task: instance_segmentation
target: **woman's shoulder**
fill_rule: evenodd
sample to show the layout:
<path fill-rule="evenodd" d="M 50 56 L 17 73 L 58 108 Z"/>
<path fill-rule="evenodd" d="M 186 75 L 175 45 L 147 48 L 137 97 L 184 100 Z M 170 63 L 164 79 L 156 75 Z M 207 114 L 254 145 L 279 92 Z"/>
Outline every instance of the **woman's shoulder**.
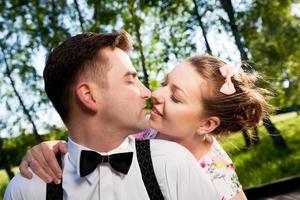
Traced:
<path fill-rule="evenodd" d="M 199 161 L 200 166 L 204 169 L 205 173 L 209 176 L 215 186 L 217 190 L 224 200 L 232 198 L 236 194 L 241 191 L 242 191 L 242 187 L 239 181 L 232 161 L 228 155 L 215 138 L 210 149 Z"/>
<path fill-rule="evenodd" d="M 213 141 L 211 146 L 209 150 L 200 160 L 204 160 L 207 162 L 222 164 L 228 165 L 226 164 L 232 164 L 232 160 L 223 148 L 215 138 L 213 138 Z"/>

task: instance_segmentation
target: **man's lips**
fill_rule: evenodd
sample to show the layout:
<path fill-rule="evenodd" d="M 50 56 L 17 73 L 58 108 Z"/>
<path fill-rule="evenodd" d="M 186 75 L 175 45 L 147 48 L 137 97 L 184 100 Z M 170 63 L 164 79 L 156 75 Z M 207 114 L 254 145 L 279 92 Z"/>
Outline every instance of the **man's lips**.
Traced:
<path fill-rule="evenodd" d="M 153 112 L 158 115 L 162 117 L 163 116 L 158 110 L 155 106 L 153 106 L 152 111 Z"/>

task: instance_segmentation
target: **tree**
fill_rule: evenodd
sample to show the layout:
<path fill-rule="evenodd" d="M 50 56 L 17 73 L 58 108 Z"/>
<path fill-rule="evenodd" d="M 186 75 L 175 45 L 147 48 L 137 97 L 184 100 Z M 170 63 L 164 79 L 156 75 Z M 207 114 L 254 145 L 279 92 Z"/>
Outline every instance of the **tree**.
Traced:
<path fill-rule="evenodd" d="M 137 40 L 137 50 L 139 51 L 141 64 L 143 73 L 144 83 L 147 88 L 149 88 L 149 77 L 146 65 L 146 57 L 145 59 L 143 44 L 141 36 L 141 26 L 142 22 L 141 17 L 139 17 L 137 13 L 137 9 L 136 5 L 140 5 L 141 7 L 146 6 L 148 6 L 141 3 L 142 4 L 135 4 L 137 3 L 133 0 L 128 0 L 127 3 L 128 8 L 130 15 L 131 26 Z"/>
<path fill-rule="evenodd" d="M 300 99 L 298 93 L 300 89 L 299 85 L 300 81 L 300 63 L 300 50 L 299 46 L 300 38 L 300 19 L 292 14 L 291 10 L 293 1 L 253 1 L 249 7 L 248 12 L 240 14 L 241 21 L 240 23 L 241 31 L 244 35 L 246 44 L 251 52 L 254 62 L 259 63 L 260 70 L 269 77 L 269 81 L 276 94 L 276 98 L 273 99 L 273 104 L 278 107 L 282 107 L 296 105 L 300 103 Z"/>
<path fill-rule="evenodd" d="M 0 44 L 0 46 L 2 54 L 5 67 L 5 73 L 8 78 L 14 94 L 17 98 L 25 116 L 26 116 L 28 120 L 31 124 L 33 129 L 33 132 L 38 142 L 41 142 L 42 140 L 38 132 L 36 125 L 30 112 L 25 105 L 24 101 L 23 101 L 21 96 L 16 87 L 16 85 L 12 77 L 12 72 L 11 70 L 6 55 L 7 57 L 6 50 L 7 50 L 4 45 L 5 44 Z M 10 57 L 12 56 L 10 53 Z"/>
<path fill-rule="evenodd" d="M 208 54 L 212 55 L 212 51 L 209 43 L 207 37 L 207 31 L 202 19 L 203 17 L 210 8 L 209 9 L 208 4 L 205 0 L 204 2 L 202 1 L 197 2 L 196 0 L 193 0 L 193 6 L 194 6 L 191 18 L 191 20 L 196 21 L 193 23 L 197 22 L 200 27 L 202 31 L 203 38 L 205 42 L 206 50 Z M 199 9 L 200 8 L 204 9 L 204 10 L 200 15 Z"/>
<path fill-rule="evenodd" d="M 34 57 L 41 47 L 44 46 L 49 50 L 63 38 L 61 33 L 66 29 L 57 26 L 58 22 L 57 18 L 59 14 L 60 9 L 55 7 L 64 3 L 62 0 L 58 5 L 53 1 L 42 4 L 36 1 L 1 1 L 0 6 L 1 15 L 0 20 L 0 67 L 1 75 L 0 87 L 1 105 L 5 106 L 5 112 L 1 114 L 1 121 L 4 125 L 1 129 L 1 134 L 0 138 L 15 136 L 26 131 L 32 133 L 36 137 L 30 139 L 30 144 L 38 143 L 43 140 L 38 130 L 44 125 L 39 122 L 41 114 L 45 108 L 49 108 L 49 104 L 41 84 L 41 77 L 38 73 L 36 68 L 32 65 Z M 5 168 L 10 178 L 14 175 L 9 167 L 12 166 L 12 161 L 15 157 L 8 151 L 7 147 L 4 143 L 4 139 L 1 139 L 1 159 L 4 165 L 0 166 Z M 46 21 L 49 24 L 45 25 Z"/>

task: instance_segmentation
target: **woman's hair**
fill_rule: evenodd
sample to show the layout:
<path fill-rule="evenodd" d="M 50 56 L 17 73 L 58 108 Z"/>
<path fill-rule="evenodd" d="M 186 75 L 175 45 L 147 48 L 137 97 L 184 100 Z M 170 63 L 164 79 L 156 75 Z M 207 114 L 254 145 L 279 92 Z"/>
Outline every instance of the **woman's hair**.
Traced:
<path fill-rule="evenodd" d="M 187 61 L 192 64 L 206 82 L 208 86 L 207 94 L 201 95 L 203 106 L 205 116 L 215 116 L 220 118 L 220 124 L 213 132 L 213 134 L 217 134 L 226 133 L 232 131 L 238 131 L 247 128 L 255 127 L 259 122 L 267 113 L 267 112 L 271 107 L 266 100 L 266 96 L 270 96 L 271 92 L 265 89 L 259 87 L 255 84 L 259 77 L 256 72 L 246 72 L 242 69 L 240 69 L 230 78 L 236 91 L 231 94 L 225 94 L 220 92 L 220 88 L 225 84 L 225 77 L 220 73 L 220 68 L 228 64 L 214 56 L 204 56 L 195 56 L 188 59 Z"/>

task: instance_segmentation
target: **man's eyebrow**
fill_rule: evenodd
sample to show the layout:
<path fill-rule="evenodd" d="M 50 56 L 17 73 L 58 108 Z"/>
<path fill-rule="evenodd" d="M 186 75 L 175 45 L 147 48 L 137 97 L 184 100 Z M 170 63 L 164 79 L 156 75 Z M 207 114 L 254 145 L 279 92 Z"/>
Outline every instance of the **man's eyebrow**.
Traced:
<path fill-rule="evenodd" d="M 137 76 L 137 72 L 133 71 L 127 71 L 124 75 L 123 77 L 131 76 L 136 77 Z"/>

